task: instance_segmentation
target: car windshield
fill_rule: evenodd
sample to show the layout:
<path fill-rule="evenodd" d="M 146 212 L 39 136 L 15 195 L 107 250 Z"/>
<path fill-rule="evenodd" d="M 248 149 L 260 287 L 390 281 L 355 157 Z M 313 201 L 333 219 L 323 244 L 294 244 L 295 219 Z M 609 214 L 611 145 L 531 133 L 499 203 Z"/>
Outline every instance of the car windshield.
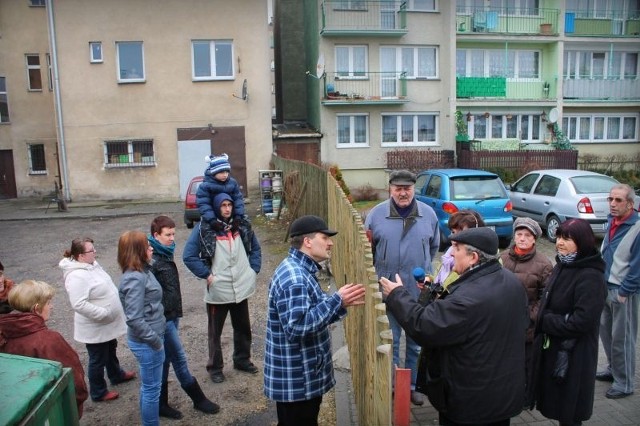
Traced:
<path fill-rule="evenodd" d="M 507 198 L 506 192 L 500 180 L 494 177 L 473 177 L 455 178 L 451 180 L 451 200 L 482 200 L 502 198 Z"/>
<path fill-rule="evenodd" d="M 618 183 L 617 181 L 612 178 L 605 176 L 577 176 L 570 179 L 574 187 L 577 194 L 602 193 L 609 193 L 612 186 Z"/>

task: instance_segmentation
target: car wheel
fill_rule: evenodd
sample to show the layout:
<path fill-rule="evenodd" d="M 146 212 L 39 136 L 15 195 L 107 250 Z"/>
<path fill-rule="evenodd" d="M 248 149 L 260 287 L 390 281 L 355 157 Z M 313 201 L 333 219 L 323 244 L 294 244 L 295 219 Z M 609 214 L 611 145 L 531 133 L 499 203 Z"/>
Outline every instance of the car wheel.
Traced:
<path fill-rule="evenodd" d="M 188 229 L 192 229 L 194 226 L 194 222 L 192 221 L 188 221 L 190 222 L 186 222 L 186 226 Z"/>
<path fill-rule="evenodd" d="M 546 235 L 550 242 L 555 243 L 556 239 L 556 233 L 561 223 L 559 218 L 554 215 L 552 215 L 547 219 L 546 224 Z"/>
<path fill-rule="evenodd" d="M 511 238 L 508 238 L 502 237 L 500 238 L 499 239 L 499 247 L 500 249 L 504 249 L 508 248 L 511 242 Z"/>
<path fill-rule="evenodd" d="M 450 244 L 448 238 L 444 236 L 444 234 L 441 230 L 440 235 L 439 252 L 445 252 L 449 245 Z"/>

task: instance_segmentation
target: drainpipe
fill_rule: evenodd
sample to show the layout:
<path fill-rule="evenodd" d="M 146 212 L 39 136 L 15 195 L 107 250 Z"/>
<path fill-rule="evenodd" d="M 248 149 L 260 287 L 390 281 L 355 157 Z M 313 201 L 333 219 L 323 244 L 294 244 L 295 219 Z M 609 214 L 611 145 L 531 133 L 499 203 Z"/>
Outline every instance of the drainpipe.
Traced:
<path fill-rule="evenodd" d="M 45 0 L 48 19 L 48 27 L 49 33 L 52 64 L 54 95 L 55 103 L 56 119 L 58 130 L 58 141 L 60 149 L 58 151 L 58 166 L 61 167 L 60 178 L 61 180 L 60 185 L 63 192 L 63 196 L 64 200 L 71 201 L 70 192 L 68 182 L 68 171 L 64 131 L 63 122 L 62 105 L 60 95 L 60 88 L 57 55 L 57 47 L 55 33 L 55 26 L 53 6 L 53 0 Z"/>

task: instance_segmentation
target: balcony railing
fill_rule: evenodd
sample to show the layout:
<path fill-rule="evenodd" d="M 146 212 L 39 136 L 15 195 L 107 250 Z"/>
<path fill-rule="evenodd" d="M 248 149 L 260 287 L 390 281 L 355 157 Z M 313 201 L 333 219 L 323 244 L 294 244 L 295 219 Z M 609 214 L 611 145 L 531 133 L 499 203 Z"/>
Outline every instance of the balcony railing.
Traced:
<path fill-rule="evenodd" d="M 556 98 L 557 88 L 554 81 L 545 81 L 541 79 L 516 79 L 501 77 L 457 77 L 456 82 L 456 95 L 458 99 L 463 98 L 499 99 L 520 100 L 551 100 Z"/>
<path fill-rule="evenodd" d="M 349 104 L 354 103 L 381 104 L 389 104 L 406 103 L 407 89 L 405 73 L 401 72 L 345 72 L 341 73 L 326 73 L 325 82 L 325 89 L 323 99 L 323 104 Z"/>
<path fill-rule="evenodd" d="M 561 12 L 557 9 L 538 8 L 492 7 L 488 8 L 480 7 L 457 7 L 457 34 L 477 33 L 482 34 L 492 33 L 499 34 L 512 34 L 558 36 L 558 18 Z"/>
<path fill-rule="evenodd" d="M 572 100 L 580 102 L 585 101 L 608 101 L 612 102 L 621 101 L 636 101 L 640 100 L 640 81 L 636 79 L 597 79 L 568 79 L 563 81 L 563 98 L 567 101 Z"/>
<path fill-rule="evenodd" d="M 640 34 L 640 14 L 637 12 L 628 13 L 623 11 L 607 10 L 572 11 L 570 10 L 565 13 L 565 34 L 569 36 L 584 37 L 594 36 L 617 37 L 638 37 Z"/>
<path fill-rule="evenodd" d="M 321 35 L 328 36 L 373 35 L 399 37 L 407 33 L 406 24 L 406 3 L 402 1 L 392 1 L 324 0 L 322 4 L 322 22 Z"/>

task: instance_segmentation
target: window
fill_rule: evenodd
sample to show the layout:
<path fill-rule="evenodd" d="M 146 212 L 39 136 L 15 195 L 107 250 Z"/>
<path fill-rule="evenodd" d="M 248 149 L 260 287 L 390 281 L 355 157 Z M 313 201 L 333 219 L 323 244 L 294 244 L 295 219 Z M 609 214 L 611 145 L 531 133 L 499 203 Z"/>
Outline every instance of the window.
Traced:
<path fill-rule="evenodd" d="M 399 71 L 404 72 L 407 78 L 415 79 L 438 78 L 438 67 L 437 58 L 438 52 L 437 47 L 419 46 L 413 47 L 382 47 L 380 52 L 381 60 L 381 71 Z"/>
<path fill-rule="evenodd" d="M 6 84 L 6 78 L 1 76 L 0 77 L 0 123 L 9 123 L 9 115 L 8 102 Z"/>
<path fill-rule="evenodd" d="M 456 53 L 456 72 L 459 77 L 496 77 L 538 79 L 540 76 L 540 52 L 536 51 L 520 50 L 491 50 L 469 49 L 459 49 Z"/>
<path fill-rule="evenodd" d="M 46 59 L 47 69 L 48 83 L 48 87 L 49 91 L 53 91 L 53 72 L 51 59 L 51 55 L 48 53 L 45 54 Z"/>
<path fill-rule="evenodd" d="M 639 114 L 629 114 L 625 115 L 608 116 L 606 115 L 571 115 L 563 117 L 562 124 L 562 130 L 572 142 L 634 142 L 638 140 L 638 128 Z"/>
<path fill-rule="evenodd" d="M 41 69 L 39 55 L 35 54 L 28 54 L 25 55 L 27 75 L 28 85 L 28 89 L 31 91 L 42 91 L 42 86 Z"/>
<path fill-rule="evenodd" d="M 141 42 L 116 42 L 118 75 L 118 82 L 124 83 L 133 82 L 145 82 L 145 77 L 143 43 Z"/>
<path fill-rule="evenodd" d="M 230 80 L 234 78 L 233 55 L 233 44 L 231 40 L 200 40 L 198 41 L 192 41 L 192 76 L 193 80 Z"/>
<path fill-rule="evenodd" d="M 106 141 L 104 146 L 105 164 L 106 168 L 141 166 L 155 166 L 155 161 L 153 140 L 144 139 L 141 140 Z"/>
<path fill-rule="evenodd" d="M 30 0 L 30 6 L 37 7 L 44 7 L 45 5 L 45 0 Z"/>
<path fill-rule="evenodd" d="M 46 169 L 45 153 L 44 144 L 28 144 L 29 170 L 29 174 L 46 174 L 47 170 Z"/>
<path fill-rule="evenodd" d="M 89 42 L 90 60 L 91 63 L 101 63 L 103 62 L 103 58 L 102 43 L 100 42 Z"/>
<path fill-rule="evenodd" d="M 336 46 L 335 50 L 336 58 L 336 77 L 345 78 L 367 78 L 367 46 Z"/>
<path fill-rule="evenodd" d="M 368 133 L 368 115 L 364 114 L 359 114 L 355 115 L 337 115 L 337 148 L 352 147 L 368 147 L 369 134 Z"/>
<path fill-rule="evenodd" d="M 468 126 L 471 139 L 518 139 L 526 143 L 540 143 L 542 123 L 540 114 L 525 114 L 495 113 L 487 117 L 484 113 L 471 116 L 471 121 Z"/>
<path fill-rule="evenodd" d="M 360 0 L 343 0 L 332 3 L 334 10 L 367 10 L 366 1 Z"/>
<path fill-rule="evenodd" d="M 392 144 L 401 144 L 402 146 L 413 145 L 434 145 L 437 138 L 437 114 L 410 114 L 392 115 L 382 114 L 382 136 L 383 134 L 382 146 L 388 146 Z"/>
<path fill-rule="evenodd" d="M 437 11 L 436 4 L 436 0 L 407 0 L 408 10 L 415 11 Z"/>
<path fill-rule="evenodd" d="M 563 74 L 565 79 L 638 79 L 638 52 L 616 52 L 604 51 L 600 52 L 582 51 L 565 51 L 563 59 Z"/>

